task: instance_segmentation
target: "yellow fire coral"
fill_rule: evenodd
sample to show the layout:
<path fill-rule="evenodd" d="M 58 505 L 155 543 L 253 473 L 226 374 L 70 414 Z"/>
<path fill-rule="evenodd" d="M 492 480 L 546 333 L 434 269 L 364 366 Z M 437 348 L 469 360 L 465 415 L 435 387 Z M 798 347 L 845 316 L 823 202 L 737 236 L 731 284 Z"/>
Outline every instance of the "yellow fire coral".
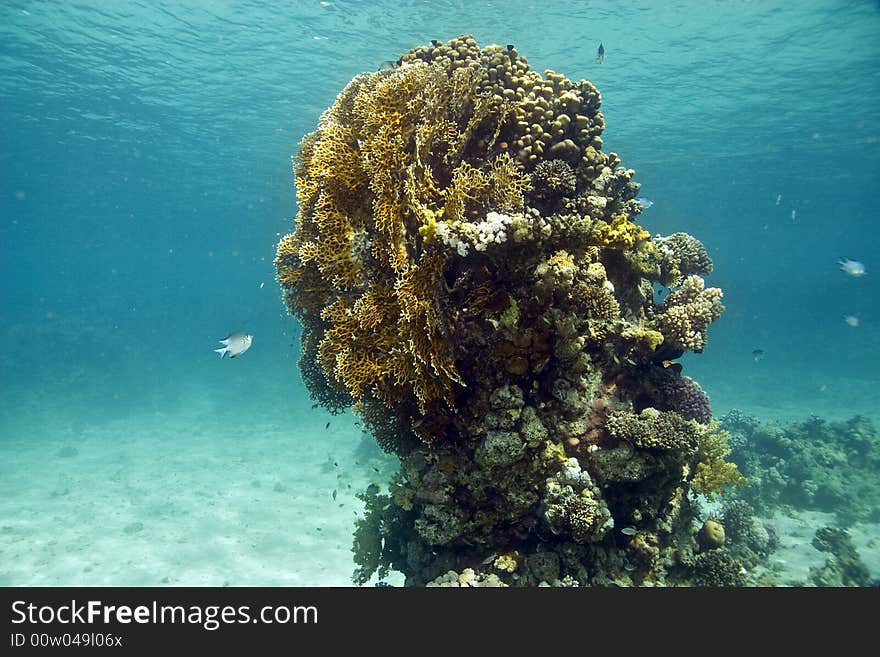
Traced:
<path fill-rule="evenodd" d="M 530 181 L 519 162 L 500 150 L 490 157 L 484 156 L 510 114 L 509 102 L 479 92 L 481 77 L 474 67 L 448 69 L 438 63 L 415 61 L 398 69 L 356 76 L 322 117 L 318 129 L 304 139 L 294 165 L 300 206 L 296 232 L 281 239 L 276 256 L 277 277 L 290 310 L 305 322 L 304 340 L 318 336 L 317 358 L 327 378 L 341 384 L 357 400 L 367 393 L 393 404 L 414 397 L 421 409 L 440 399 L 453 407 L 455 389 L 464 385 L 445 338 L 441 279 L 446 257 L 432 239 L 439 218 L 447 222 L 484 216 L 487 211 L 520 209 Z"/>
<path fill-rule="evenodd" d="M 609 248 L 621 250 L 632 250 L 636 244 L 650 239 L 650 233 L 631 221 L 626 214 L 621 213 L 614 216 L 610 224 L 603 221 L 597 222 L 593 229 L 593 236 L 597 244 Z"/>
<path fill-rule="evenodd" d="M 717 422 L 713 422 L 699 435 L 698 442 L 696 460 L 691 486 L 694 491 L 712 498 L 732 486 L 742 486 L 746 483 L 746 479 L 739 471 L 736 464 L 725 460 L 732 452 L 728 441 L 729 435 Z"/>

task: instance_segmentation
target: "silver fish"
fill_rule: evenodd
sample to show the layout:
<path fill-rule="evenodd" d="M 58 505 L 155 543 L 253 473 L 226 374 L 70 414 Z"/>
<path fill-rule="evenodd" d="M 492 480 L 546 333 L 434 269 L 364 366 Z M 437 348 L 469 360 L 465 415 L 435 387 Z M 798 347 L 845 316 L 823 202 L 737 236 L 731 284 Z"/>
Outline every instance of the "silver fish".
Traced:
<path fill-rule="evenodd" d="M 224 346 L 214 351 L 220 354 L 221 359 L 229 354 L 230 358 L 234 358 L 248 350 L 252 344 L 253 336 L 244 332 L 238 331 L 229 334 L 227 337 L 219 341 Z"/>
<path fill-rule="evenodd" d="M 638 197 L 634 200 L 642 206 L 642 210 L 647 210 L 653 205 L 653 201 L 652 201 L 646 197 Z"/>
<path fill-rule="evenodd" d="M 853 277 L 860 277 L 866 275 L 867 271 L 865 266 L 862 262 L 849 259 L 850 258 L 841 258 L 838 262 L 840 269 L 845 273 Z"/>

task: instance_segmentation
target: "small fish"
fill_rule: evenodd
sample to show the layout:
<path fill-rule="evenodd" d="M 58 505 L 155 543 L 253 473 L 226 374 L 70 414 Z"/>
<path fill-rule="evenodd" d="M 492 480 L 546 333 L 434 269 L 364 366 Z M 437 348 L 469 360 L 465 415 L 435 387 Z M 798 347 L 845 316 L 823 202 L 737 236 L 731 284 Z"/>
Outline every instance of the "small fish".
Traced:
<path fill-rule="evenodd" d="M 669 360 L 665 360 L 661 362 L 663 368 L 679 373 L 681 372 L 683 368 L 682 364 Z"/>
<path fill-rule="evenodd" d="M 335 501 L 337 497 L 337 491 L 335 488 L 332 492 L 332 499 Z"/>
<path fill-rule="evenodd" d="M 433 47 L 438 47 L 442 44 L 441 43 L 439 40 L 433 39 L 430 42 Z"/>
<path fill-rule="evenodd" d="M 764 358 L 765 354 L 764 350 L 760 349 L 756 349 L 752 351 L 752 355 L 754 360 L 754 362 L 758 362 Z"/>
<path fill-rule="evenodd" d="M 840 269 L 848 275 L 854 277 L 860 277 L 866 275 L 867 272 L 864 263 L 846 258 L 841 258 L 838 262 Z"/>
<path fill-rule="evenodd" d="M 253 335 L 238 331 L 229 334 L 226 338 L 218 341 L 225 346 L 221 348 L 213 350 L 220 354 L 221 359 L 229 354 L 230 358 L 234 358 L 239 355 L 245 352 L 252 346 Z"/>
<path fill-rule="evenodd" d="M 380 492 L 380 487 L 376 484 L 375 483 L 371 483 L 366 489 L 366 493 L 369 495 L 376 495 Z"/>
<path fill-rule="evenodd" d="M 847 325 L 854 328 L 858 327 L 860 322 L 857 316 L 851 315 L 847 315 L 843 317 Z"/>
<path fill-rule="evenodd" d="M 325 430 L 328 429 L 329 429 L 331 423 L 328 421 L 325 425 Z"/>
<path fill-rule="evenodd" d="M 775 205 L 778 206 L 780 205 L 782 199 L 782 195 L 780 194 L 778 194 L 776 198 L 776 200 Z"/>
<path fill-rule="evenodd" d="M 670 294 L 670 290 L 658 283 L 655 283 L 653 290 L 653 302 L 658 305 L 662 303 L 666 297 Z"/>
<path fill-rule="evenodd" d="M 653 205 L 653 201 L 645 197 L 638 197 L 634 200 L 642 206 L 642 210 L 647 210 Z"/>
<path fill-rule="evenodd" d="M 794 208 L 791 212 L 791 220 L 792 222 L 796 221 L 796 211 Z"/>
<path fill-rule="evenodd" d="M 393 60 L 385 60 L 380 66 L 378 70 L 381 71 L 394 70 L 397 66 L 397 62 Z"/>
<path fill-rule="evenodd" d="M 600 41 L 597 52 L 597 61 L 600 65 L 604 62 L 605 50 L 603 45 Z"/>
<path fill-rule="evenodd" d="M 625 527 L 620 530 L 622 534 L 623 534 L 627 536 L 632 536 L 636 535 L 637 532 L 635 528 L 631 527 Z"/>

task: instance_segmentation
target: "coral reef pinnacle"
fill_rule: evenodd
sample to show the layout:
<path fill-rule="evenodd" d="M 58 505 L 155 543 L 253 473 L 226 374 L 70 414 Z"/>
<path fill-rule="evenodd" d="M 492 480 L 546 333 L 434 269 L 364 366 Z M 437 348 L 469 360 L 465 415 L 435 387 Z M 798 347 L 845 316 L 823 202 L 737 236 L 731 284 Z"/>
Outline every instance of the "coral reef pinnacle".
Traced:
<path fill-rule="evenodd" d="M 697 548 L 690 497 L 691 485 L 710 495 L 738 482 L 736 468 L 725 460 L 726 435 L 712 425 L 708 397 L 673 361 L 686 350 L 703 351 L 709 324 L 722 313 L 721 290 L 703 285 L 712 264 L 700 242 L 685 233 L 653 238 L 638 222 L 640 187 L 615 153 L 603 151 L 601 95 L 589 81 L 575 82 L 554 71 L 535 72 L 514 47 L 480 46 L 469 35 L 409 50 L 392 69 L 355 76 L 302 142 L 294 166 L 299 207 L 294 232 L 279 241 L 275 263 L 284 302 L 303 327 L 300 369 L 313 398 L 335 413 L 352 406 L 382 448 L 399 456 L 402 465 L 387 494 L 372 490 L 362 496 L 367 509 L 355 532 L 356 583 L 395 568 L 413 585 L 660 584 L 736 581 L 730 558 L 704 557 L 699 569 L 679 568 Z M 679 285 L 662 304 L 654 304 L 652 284 Z"/>

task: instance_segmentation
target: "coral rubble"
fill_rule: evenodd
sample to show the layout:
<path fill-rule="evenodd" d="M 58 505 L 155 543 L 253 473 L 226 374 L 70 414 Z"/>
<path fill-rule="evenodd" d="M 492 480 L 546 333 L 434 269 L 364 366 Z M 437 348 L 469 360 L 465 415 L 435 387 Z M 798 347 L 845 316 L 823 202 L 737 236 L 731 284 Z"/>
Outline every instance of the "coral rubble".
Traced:
<path fill-rule="evenodd" d="M 299 205 L 295 231 L 280 240 L 275 263 L 286 306 L 303 324 L 301 371 L 314 398 L 334 412 L 352 405 L 384 450 L 397 454 L 402 467 L 387 490 L 363 493 L 366 511 L 355 532 L 356 583 L 398 569 L 410 585 L 583 585 L 742 584 L 740 566 L 725 552 L 698 554 L 690 492 L 714 494 L 742 479 L 727 457 L 726 433 L 713 423 L 707 395 L 673 362 L 687 350 L 703 351 L 709 324 L 723 312 L 720 289 L 706 287 L 701 276 L 713 267 L 701 243 L 685 233 L 654 237 L 636 222 L 643 206 L 635 200 L 640 188 L 614 152 L 603 152 L 601 95 L 589 81 L 575 82 L 553 71 L 535 72 L 513 46 L 479 46 L 467 35 L 405 52 L 394 68 L 356 76 L 321 117 L 317 130 L 303 139 L 294 167 Z M 663 303 L 654 303 L 653 283 L 676 287 Z"/>

